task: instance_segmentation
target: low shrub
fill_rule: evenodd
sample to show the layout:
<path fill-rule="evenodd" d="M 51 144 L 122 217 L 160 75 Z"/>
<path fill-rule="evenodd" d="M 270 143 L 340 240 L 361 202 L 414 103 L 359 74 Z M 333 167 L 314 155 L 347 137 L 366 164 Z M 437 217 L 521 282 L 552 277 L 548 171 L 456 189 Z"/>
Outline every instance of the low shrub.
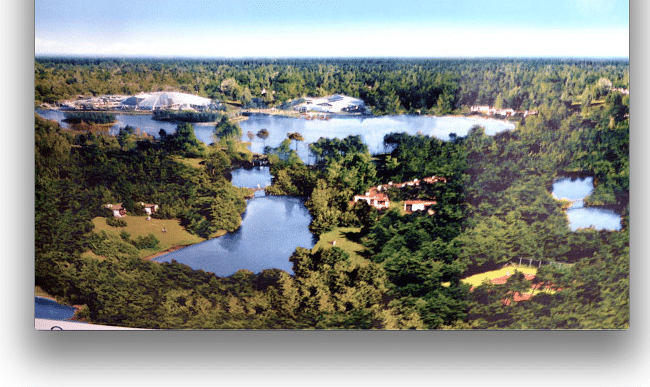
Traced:
<path fill-rule="evenodd" d="M 119 236 L 103 232 L 99 235 L 97 235 L 91 243 L 91 250 L 96 254 L 103 257 L 120 259 L 130 257 L 138 257 L 138 249 L 133 245 L 122 240 Z"/>
<path fill-rule="evenodd" d="M 125 219 L 122 218 L 108 217 L 106 219 L 106 224 L 113 227 L 126 227 L 127 223 Z"/>
<path fill-rule="evenodd" d="M 129 242 L 130 240 L 130 234 L 124 230 L 122 230 L 119 235 L 122 239 L 124 241 Z"/>
<path fill-rule="evenodd" d="M 139 236 L 135 239 L 130 242 L 137 248 L 141 250 L 142 249 L 152 249 L 156 247 L 159 242 L 159 240 L 152 234 L 150 234 L 146 236 Z"/>

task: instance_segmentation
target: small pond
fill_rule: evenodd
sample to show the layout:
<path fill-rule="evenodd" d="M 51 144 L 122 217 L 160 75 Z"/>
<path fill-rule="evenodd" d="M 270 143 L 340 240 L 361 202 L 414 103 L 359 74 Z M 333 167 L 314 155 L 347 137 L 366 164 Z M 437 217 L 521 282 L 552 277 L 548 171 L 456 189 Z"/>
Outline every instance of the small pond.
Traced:
<path fill-rule="evenodd" d="M 308 227 L 311 217 L 302 199 L 294 197 L 260 196 L 248 200 L 247 209 L 243 216 L 241 227 L 234 232 L 163 255 L 153 260 L 160 262 L 169 262 L 173 260 L 191 267 L 214 273 L 219 276 L 229 276 L 242 269 L 258 273 L 265 269 L 276 268 L 293 274 L 292 264 L 288 259 L 297 247 L 312 248 L 316 242 Z"/>
<path fill-rule="evenodd" d="M 58 304 L 56 301 L 41 297 L 35 297 L 35 318 L 49 319 L 54 320 L 66 320 L 72 318 L 76 310 L 74 307 L 65 305 Z"/>
<path fill-rule="evenodd" d="M 157 257 L 153 261 L 169 263 L 172 259 L 196 269 L 212 272 L 219 276 L 229 276 L 242 269 L 258 273 L 266 269 L 277 268 L 293 274 L 292 264 L 288 259 L 297 247 L 312 248 L 317 242 L 308 227 L 311 221 L 311 217 L 301 198 L 285 196 L 265 196 L 263 191 L 259 191 L 254 198 L 248 200 L 240 228 L 234 232 Z M 254 188 L 270 185 L 271 177 L 268 167 L 256 167 L 251 169 L 240 169 L 233 171 L 233 185 Z"/>
<path fill-rule="evenodd" d="M 584 198 L 591 194 L 594 188 L 592 177 L 574 179 L 568 178 L 559 178 L 553 185 L 553 196 L 557 199 L 566 199 L 573 203 L 566 212 L 571 230 L 575 231 L 581 228 L 588 228 L 592 227 L 598 230 L 613 230 L 618 231 L 622 228 L 620 215 L 611 210 L 584 206 Z"/>

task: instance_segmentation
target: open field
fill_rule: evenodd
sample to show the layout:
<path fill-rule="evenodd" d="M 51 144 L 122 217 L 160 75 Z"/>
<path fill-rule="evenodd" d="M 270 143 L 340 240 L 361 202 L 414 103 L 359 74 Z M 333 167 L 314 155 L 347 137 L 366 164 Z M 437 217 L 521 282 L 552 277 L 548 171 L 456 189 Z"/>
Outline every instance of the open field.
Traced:
<path fill-rule="evenodd" d="M 369 262 L 363 255 L 365 248 L 357 239 L 359 235 L 360 229 L 359 227 L 340 227 L 321 235 L 319 240 L 312 250 L 314 251 L 321 247 L 327 249 L 327 248 L 338 247 L 350 254 L 350 258 L 353 263 L 358 263 L 363 266 Z M 333 241 L 337 241 L 335 245 L 332 244 Z"/>
<path fill-rule="evenodd" d="M 40 286 L 35 286 L 35 290 L 34 292 L 36 297 L 39 297 L 51 299 L 55 300 L 55 298 L 48 293 L 43 290 Z"/>
<path fill-rule="evenodd" d="M 514 274 L 515 270 L 524 273 L 527 279 L 533 279 L 537 272 L 537 268 L 525 266 L 518 267 L 508 266 L 501 269 L 495 270 L 474 275 L 461 280 L 464 283 L 469 284 L 473 287 L 479 286 L 484 280 L 488 280 L 495 284 L 505 283 L 509 276 Z M 555 293 L 556 290 L 545 288 L 539 284 L 531 287 L 525 294 L 534 295 L 540 293 Z"/>
<path fill-rule="evenodd" d="M 204 241 L 205 239 L 189 233 L 180 224 L 179 219 L 155 219 L 147 220 L 147 216 L 128 216 L 124 218 L 127 223 L 127 227 L 114 227 L 107 225 L 104 217 L 96 217 L 92 220 L 95 227 L 95 232 L 99 232 L 104 231 L 118 235 L 121 231 L 125 231 L 130 234 L 130 238 L 134 239 L 140 236 L 146 236 L 152 233 L 160 242 L 155 249 L 150 249 L 140 250 L 140 257 L 145 258 L 171 249 L 178 246 L 183 246 L 198 243 Z M 167 231 L 163 232 L 164 227 Z"/>
<path fill-rule="evenodd" d="M 176 155 L 170 156 L 170 158 L 176 162 L 193 168 L 200 169 L 205 169 L 205 164 L 200 164 L 206 160 L 203 158 L 187 158 L 180 156 Z"/>
<path fill-rule="evenodd" d="M 463 279 L 461 281 L 472 286 L 477 286 L 481 285 L 484 280 L 491 280 L 502 277 L 514 274 L 515 268 L 511 266 L 508 266 L 501 269 L 486 272 L 477 274 Z M 522 266 L 516 268 L 516 270 L 525 274 L 530 274 L 535 275 L 537 272 L 537 268 L 533 267 Z"/>

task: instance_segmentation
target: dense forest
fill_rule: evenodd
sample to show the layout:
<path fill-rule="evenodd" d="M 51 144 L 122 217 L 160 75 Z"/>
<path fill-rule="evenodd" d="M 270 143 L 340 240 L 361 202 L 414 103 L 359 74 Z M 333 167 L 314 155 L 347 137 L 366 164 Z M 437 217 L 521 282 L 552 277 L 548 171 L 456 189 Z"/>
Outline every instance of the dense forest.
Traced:
<path fill-rule="evenodd" d="M 134 94 L 141 92 L 176 90 L 219 100 L 238 101 L 245 105 L 253 104 L 260 100 L 269 105 L 279 105 L 289 100 L 305 96 L 321 96 L 340 93 L 363 99 L 378 114 L 412 113 L 416 112 L 442 114 L 464 109 L 472 105 L 487 105 L 518 110 L 537 109 L 543 106 L 554 108 L 563 103 L 586 107 L 605 96 L 611 88 L 629 88 L 629 66 L 628 62 L 600 60 L 491 59 L 473 60 L 433 59 L 279 59 L 273 60 L 115 59 L 59 58 L 38 57 L 35 66 L 35 104 L 52 103 L 65 99 L 106 94 Z"/>
<path fill-rule="evenodd" d="M 372 155 L 359 137 L 322 138 L 309 146 L 316 163 L 307 166 L 291 147 L 303 137 L 294 132 L 281 143 L 264 147 L 274 179 L 266 194 L 303 196 L 313 219 L 309 229 L 318 236 L 343 228 L 356 230 L 348 236 L 365 247 L 358 257 L 340 247 L 297 249 L 291 257 L 294 275 L 275 269 L 254 273 L 244 270 L 225 278 L 175 263 L 155 263 L 140 259 L 137 251 L 155 240 L 135 240 L 93 231 L 92 217 L 105 216 L 104 203 L 123 202 L 127 211 L 136 211 L 136 202 L 160 202 L 159 218 L 178 219 L 187 230 L 204 238 L 239 227 L 247 191 L 233 187 L 226 177 L 232 167 L 250 161 L 252 155 L 241 146 L 242 129 L 224 115 L 215 126 L 212 146 L 197 141 L 190 124 L 180 124 L 175 133 L 150 138 L 127 126 L 116 137 L 100 132 L 72 132 L 35 116 L 36 213 L 36 284 L 62 302 L 83 306 L 76 317 L 91 322 L 143 328 L 454 329 L 558 329 L 628 328 L 629 318 L 629 96 L 619 90 L 629 88 L 629 62 L 590 60 L 399 60 L 395 59 L 249 60 L 150 60 L 37 58 L 35 104 L 84 95 L 176 89 L 218 99 L 240 101 L 244 106 L 256 97 L 273 106 L 301 96 L 343 93 L 364 99 L 376 114 L 420 113 L 466 113 L 473 104 L 534 110 L 538 113 L 519 120 L 516 129 L 488 137 L 480 126 L 447 142 L 423 135 L 393 133 L 384 137 L 385 154 Z M 555 200 L 548 191 L 555 180 L 570 173 L 594 177 L 595 188 L 586 203 L 616 209 L 622 216 L 622 231 L 569 230 L 562 202 Z M 433 175 L 446 177 L 446 182 L 388 191 L 391 200 L 437 198 L 430 212 L 405 213 L 394 207 L 382 212 L 362 202 L 351 205 L 352 197 L 376 185 Z M 485 281 L 476 287 L 464 283 L 463 278 L 503 267 L 521 259 L 564 263 L 541 266 L 531 281 L 518 271 L 502 285 Z M 523 301 L 516 298 L 534 286 L 550 288 Z"/>

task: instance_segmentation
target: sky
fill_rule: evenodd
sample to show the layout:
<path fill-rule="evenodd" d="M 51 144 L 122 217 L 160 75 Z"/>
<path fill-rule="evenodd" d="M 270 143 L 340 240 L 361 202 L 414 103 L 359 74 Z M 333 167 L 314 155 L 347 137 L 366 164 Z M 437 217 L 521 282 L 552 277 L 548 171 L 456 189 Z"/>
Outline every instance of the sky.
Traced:
<path fill-rule="evenodd" d="M 35 55 L 68 55 L 138 57 L 144 56 L 163 57 L 445 57 L 629 57 L 629 0 L 395 0 L 391 1 L 341 0 L 318 1 L 276 0 L 156 1 L 35 0 Z"/>

